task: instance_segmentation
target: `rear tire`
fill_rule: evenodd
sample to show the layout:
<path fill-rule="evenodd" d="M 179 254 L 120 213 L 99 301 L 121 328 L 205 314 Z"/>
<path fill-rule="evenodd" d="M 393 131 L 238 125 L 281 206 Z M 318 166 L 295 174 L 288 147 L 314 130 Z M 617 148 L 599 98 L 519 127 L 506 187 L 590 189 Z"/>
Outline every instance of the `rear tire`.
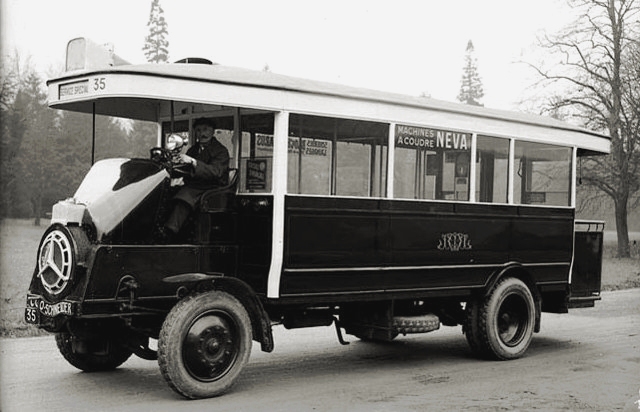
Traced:
<path fill-rule="evenodd" d="M 163 323 L 158 343 L 158 362 L 163 376 L 171 388 L 186 398 L 195 399 L 218 396 L 226 392 L 235 382 L 249 358 L 252 344 L 252 335 L 250 319 L 244 306 L 234 297 L 228 293 L 217 291 L 188 296 L 176 304 Z"/>
<path fill-rule="evenodd" d="M 467 315 L 464 330 L 468 342 L 473 352 L 481 356 L 501 360 L 515 359 L 521 357 L 530 345 L 534 329 L 536 313 L 535 302 L 532 293 L 524 282 L 516 278 L 507 277 L 500 280 L 484 298 L 468 302 L 466 309 Z"/>
<path fill-rule="evenodd" d="M 55 334 L 56 343 L 59 350 L 62 355 L 70 364 L 79 369 L 86 372 L 90 372 L 107 371 L 115 369 L 126 361 L 132 355 L 132 351 L 117 343 L 112 339 L 110 340 L 106 338 L 102 339 L 84 340 L 74 337 L 71 333 L 65 332 L 61 332 Z M 78 350 L 82 347 L 82 351 Z"/>

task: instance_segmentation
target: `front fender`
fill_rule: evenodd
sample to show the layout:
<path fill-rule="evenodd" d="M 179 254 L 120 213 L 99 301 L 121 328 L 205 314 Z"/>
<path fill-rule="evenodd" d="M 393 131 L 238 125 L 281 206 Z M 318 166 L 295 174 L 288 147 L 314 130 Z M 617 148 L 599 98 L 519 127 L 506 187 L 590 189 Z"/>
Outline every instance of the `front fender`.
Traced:
<path fill-rule="evenodd" d="M 183 296 L 189 293 L 198 292 L 205 290 L 217 290 L 227 292 L 239 300 L 243 305 L 251 318 L 253 339 L 261 343 L 261 349 L 266 352 L 272 352 L 274 348 L 274 342 L 272 332 L 270 319 L 255 291 L 247 284 L 239 279 L 231 277 L 226 277 L 219 273 L 212 272 L 210 273 L 186 273 L 177 275 L 169 276 L 163 279 L 163 282 L 170 283 L 181 283 L 184 291 L 178 293 Z"/>

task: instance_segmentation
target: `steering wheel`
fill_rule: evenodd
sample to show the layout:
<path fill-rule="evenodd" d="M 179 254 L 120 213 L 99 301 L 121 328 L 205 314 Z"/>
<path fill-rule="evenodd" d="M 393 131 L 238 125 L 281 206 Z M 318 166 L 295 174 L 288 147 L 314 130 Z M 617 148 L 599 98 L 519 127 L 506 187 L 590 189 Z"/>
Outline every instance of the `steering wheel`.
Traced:
<path fill-rule="evenodd" d="M 150 154 L 151 160 L 160 163 L 169 173 L 172 178 L 183 177 L 191 175 L 192 168 L 191 164 L 179 162 L 174 153 L 166 148 L 160 147 L 154 147 L 150 149 Z"/>
<path fill-rule="evenodd" d="M 164 164 L 172 162 L 171 161 L 171 155 L 170 151 L 164 148 L 160 147 L 154 147 L 150 149 L 150 156 L 151 160 Z"/>

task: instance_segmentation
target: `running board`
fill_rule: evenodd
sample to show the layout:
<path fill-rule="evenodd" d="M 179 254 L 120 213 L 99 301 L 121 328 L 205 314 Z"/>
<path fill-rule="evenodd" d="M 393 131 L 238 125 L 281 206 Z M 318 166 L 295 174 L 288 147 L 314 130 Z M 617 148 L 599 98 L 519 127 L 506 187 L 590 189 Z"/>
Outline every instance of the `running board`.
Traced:
<path fill-rule="evenodd" d="M 568 303 L 568 309 L 595 307 L 595 302 L 601 300 L 601 296 L 585 296 L 583 297 L 570 297 Z"/>

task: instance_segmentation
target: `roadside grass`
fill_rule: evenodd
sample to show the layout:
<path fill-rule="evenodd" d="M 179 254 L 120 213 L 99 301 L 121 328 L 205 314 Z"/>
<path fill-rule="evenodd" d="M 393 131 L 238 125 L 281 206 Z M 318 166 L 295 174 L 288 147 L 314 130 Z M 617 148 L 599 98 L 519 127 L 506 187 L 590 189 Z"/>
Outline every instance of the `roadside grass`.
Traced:
<path fill-rule="evenodd" d="M 37 248 L 43 234 L 47 227 L 48 222 L 44 219 L 41 226 L 34 226 L 33 220 L 4 219 L 0 221 L 0 337 L 16 337 L 42 335 L 44 332 L 24 322 L 24 309 L 26 301 L 26 295 L 36 263 Z M 640 287 L 640 232 L 634 232 L 630 234 L 631 240 L 637 242 L 632 248 L 632 258 L 624 259 L 615 258 L 616 248 L 616 240 L 615 233 L 605 232 L 605 238 L 602 280 L 602 290 L 615 290 Z"/>
<path fill-rule="evenodd" d="M 49 221 L 43 220 L 41 226 L 35 226 L 33 220 L 3 219 L 0 223 L 0 336 L 4 337 L 25 336 L 32 336 L 44 333 L 37 328 L 24 322 L 24 310 L 26 302 L 26 295 L 36 263 L 37 247 Z"/>

